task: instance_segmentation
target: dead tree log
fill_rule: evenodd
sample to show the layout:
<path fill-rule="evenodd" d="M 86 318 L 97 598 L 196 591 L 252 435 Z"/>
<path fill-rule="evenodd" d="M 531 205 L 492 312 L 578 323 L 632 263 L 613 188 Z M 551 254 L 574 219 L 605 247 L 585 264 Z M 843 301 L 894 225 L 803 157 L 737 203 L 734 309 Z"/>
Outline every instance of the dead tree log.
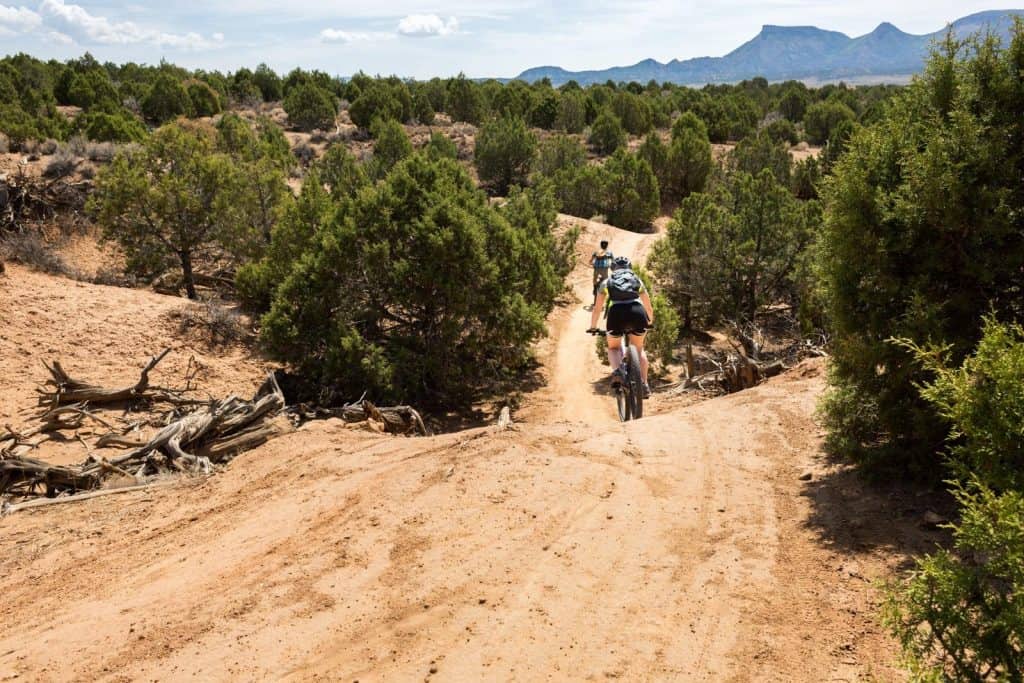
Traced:
<path fill-rule="evenodd" d="M 119 403 L 135 399 L 157 397 L 157 393 L 152 391 L 149 385 L 149 374 L 162 359 L 170 352 L 170 347 L 158 355 L 153 357 L 141 371 L 139 380 L 132 386 L 110 389 L 74 379 L 64 370 L 58 361 L 46 366 L 52 377 L 43 386 L 51 388 L 37 390 L 40 395 L 39 405 L 54 408 L 65 404 L 80 403 L 98 404 Z"/>

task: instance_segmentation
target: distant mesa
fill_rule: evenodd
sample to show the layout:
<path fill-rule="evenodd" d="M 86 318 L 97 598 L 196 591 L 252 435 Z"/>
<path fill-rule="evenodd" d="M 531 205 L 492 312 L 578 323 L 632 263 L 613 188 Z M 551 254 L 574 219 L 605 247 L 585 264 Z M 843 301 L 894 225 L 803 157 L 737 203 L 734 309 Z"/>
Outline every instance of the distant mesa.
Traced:
<path fill-rule="evenodd" d="M 649 58 L 633 65 L 599 70 L 572 72 L 556 66 L 541 66 L 524 71 L 515 78 L 529 82 L 547 78 L 556 86 L 574 80 L 583 85 L 613 81 L 656 81 L 698 86 L 713 83 L 730 83 L 761 76 L 773 81 L 793 79 L 819 83 L 843 80 L 856 83 L 904 82 L 922 70 L 933 41 L 943 38 L 948 28 L 960 38 L 982 31 L 990 31 L 1007 41 L 1016 15 L 1024 18 L 1024 10 L 992 10 L 966 16 L 933 33 L 925 35 L 908 35 L 890 22 L 883 22 L 870 33 L 856 38 L 811 26 L 785 26 L 765 25 L 758 35 L 723 57 L 706 57 L 663 63 Z"/>

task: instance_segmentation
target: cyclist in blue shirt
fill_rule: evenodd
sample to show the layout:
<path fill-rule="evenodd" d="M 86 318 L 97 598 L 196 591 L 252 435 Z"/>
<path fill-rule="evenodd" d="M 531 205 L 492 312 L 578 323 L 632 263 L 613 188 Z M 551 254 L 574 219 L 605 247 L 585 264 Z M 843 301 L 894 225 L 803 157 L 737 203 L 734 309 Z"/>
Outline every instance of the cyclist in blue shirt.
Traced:
<path fill-rule="evenodd" d="M 600 250 L 592 253 L 591 262 L 594 270 L 593 275 L 593 292 L 596 302 L 596 296 L 598 288 L 609 276 L 614 256 L 612 252 L 608 250 L 609 241 L 603 239 L 600 243 Z"/>

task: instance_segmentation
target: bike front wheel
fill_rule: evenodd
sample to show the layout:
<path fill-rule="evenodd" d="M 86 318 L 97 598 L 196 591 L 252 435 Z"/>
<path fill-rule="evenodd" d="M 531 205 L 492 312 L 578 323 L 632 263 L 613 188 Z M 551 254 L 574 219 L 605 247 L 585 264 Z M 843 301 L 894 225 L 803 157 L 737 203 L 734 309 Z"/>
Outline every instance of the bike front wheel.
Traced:
<path fill-rule="evenodd" d="M 624 422 L 629 421 L 632 417 L 632 409 L 633 411 L 632 401 L 628 387 L 625 386 L 615 389 L 617 408 L 620 421 Z"/>

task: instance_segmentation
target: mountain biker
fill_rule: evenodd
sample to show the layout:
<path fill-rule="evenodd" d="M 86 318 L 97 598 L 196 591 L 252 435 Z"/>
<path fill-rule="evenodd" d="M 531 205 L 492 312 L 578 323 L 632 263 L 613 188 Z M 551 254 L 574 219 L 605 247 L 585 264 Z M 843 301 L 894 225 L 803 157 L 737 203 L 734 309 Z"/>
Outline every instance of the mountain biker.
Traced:
<path fill-rule="evenodd" d="M 612 368 L 612 386 L 620 385 L 623 379 L 620 370 L 623 359 L 622 334 L 629 334 L 629 343 L 637 349 L 640 359 L 644 399 L 650 396 L 648 377 L 649 362 L 644 347 L 646 329 L 654 324 L 653 310 L 649 294 L 640 278 L 632 271 L 630 260 L 622 255 L 613 260 L 611 274 L 599 287 L 591 318 L 591 331 L 597 328 L 599 312 L 605 307 L 605 301 L 609 302 L 607 314 L 607 330 L 608 357 Z"/>
<path fill-rule="evenodd" d="M 614 256 L 612 252 L 608 251 L 609 242 L 603 239 L 600 243 L 600 250 L 593 252 L 590 261 L 594 269 L 593 276 L 593 291 L 596 303 L 596 297 L 598 286 L 608 278 Z"/>

